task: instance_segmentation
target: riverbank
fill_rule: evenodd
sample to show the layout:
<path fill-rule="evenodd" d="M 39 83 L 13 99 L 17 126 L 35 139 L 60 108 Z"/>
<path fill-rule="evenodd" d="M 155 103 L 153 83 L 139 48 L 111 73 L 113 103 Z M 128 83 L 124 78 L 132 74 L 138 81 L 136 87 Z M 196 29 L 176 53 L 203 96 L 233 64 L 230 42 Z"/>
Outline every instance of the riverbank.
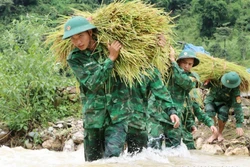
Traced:
<path fill-rule="evenodd" d="M 4 143 L 2 139 L 1 145 L 11 147 L 15 147 L 20 146 L 29 149 L 36 150 L 41 149 L 45 149 L 57 151 L 69 151 L 71 152 L 76 151 L 83 147 L 83 133 L 82 120 L 71 118 L 66 119 L 55 123 L 50 123 L 50 127 L 43 129 L 35 129 L 34 131 L 30 132 L 24 137 L 17 133 L 13 134 L 9 132 L 10 134 L 7 133 L 8 137 L 7 135 L 4 140 Z M 249 155 L 250 147 L 250 128 L 248 125 L 244 125 L 244 134 L 242 137 L 238 137 L 236 133 L 234 120 L 232 115 L 229 121 L 226 125 L 225 129 L 223 133 L 225 140 L 222 142 L 215 141 L 212 143 L 207 143 L 206 140 L 211 134 L 210 129 L 203 124 L 199 124 L 197 132 L 194 135 L 194 137 L 197 149 L 206 152 L 210 154 L 219 155 Z"/>
<path fill-rule="evenodd" d="M 84 130 L 82 126 L 82 120 L 76 118 L 70 117 L 63 120 L 52 123 L 53 122 L 48 123 L 48 127 L 45 128 L 41 127 L 34 129 L 26 134 L 15 132 L 9 131 L 7 127 L 0 123 L 0 145 L 7 146 L 11 148 L 20 146 L 29 149 L 35 150 L 42 149 L 46 149 L 56 151 L 76 151 L 83 147 L 83 134 Z M 198 130 L 194 135 L 194 139 L 198 150 L 201 150 L 210 154 L 229 155 L 245 155 L 249 156 L 250 148 L 250 108 L 249 110 L 250 100 L 246 99 L 242 99 L 243 104 L 244 116 L 244 123 L 243 127 L 244 131 L 244 135 L 242 137 L 238 137 L 236 133 L 235 126 L 235 121 L 232 110 L 227 124 L 223 133 L 225 140 L 222 142 L 215 141 L 212 143 L 207 143 L 206 141 L 212 133 L 208 127 L 201 123 L 197 122 L 198 126 Z"/>

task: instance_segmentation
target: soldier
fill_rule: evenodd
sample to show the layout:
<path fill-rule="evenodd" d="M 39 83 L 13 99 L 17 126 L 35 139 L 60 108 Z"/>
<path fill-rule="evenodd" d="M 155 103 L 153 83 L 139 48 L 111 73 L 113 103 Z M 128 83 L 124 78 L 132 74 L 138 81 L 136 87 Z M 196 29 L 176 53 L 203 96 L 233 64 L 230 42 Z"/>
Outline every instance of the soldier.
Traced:
<path fill-rule="evenodd" d="M 218 123 L 218 135 L 212 135 L 208 140 L 208 142 L 212 142 L 217 139 L 220 142 L 224 140 L 222 133 L 224 129 L 226 123 L 228 119 L 229 111 L 231 107 L 234 109 L 234 112 L 236 120 L 236 133 L 240 136 L 244 135 L 243 134 L 242 124 L 244 120 L 244 117 L 241 105 L 241 101 L 240 92 L 239 86 L 241 82 L 241 80 L 239 76 L 236 72 L 232 71 L 231 72 L 225 73 L 221 78 L 221 82 L 222 83 L 218 84 L 213 83 L 208 80 L 203 84 L 207 87 L 205 88 L 210 88 L 209 92 L 204 100 L 205 110 L 208 115 L 213 118 L 216 123 L 216 119 L 215 117 L 217 113 Z"/>
<path fill-rule="evenodd" d="M 150 77 L 143 75 L 142 78 L 142 83 L 136 82 L 133 86 L 131 90 L 132 100 L 131 98 L 133 113 L 130 118 L 128 134 L 127 140 L 128 148 L 128 152 L 131 153 L 141 152 L 143 148 L 147 147 L 148 138 L 147 123 L 151 116 L 148 110 L 148 102 L 150 94 L 154 95 L 156 101 L 160 103 L 163 111 L 170 123 L 171 118 L 171 128 L 177 128 L 179 125 L 179 119 L 176 114 L 176 110 L 174 104 L 168 91 L 162 80 L 160 72 L 155 68 L 154 71 L 148 71 L 151 72 Z M 163 119 L 165 118 L 160 118 Z"/>
<path fill-rule="evenodd" d="M 187 107 L 184 109 L 188 111 L 185 111 L 184 114 L 184 118 L 188 118 L 192 118 L 191 120 L 185 119 L 184 119 L 183 124 L 183 141 L 189 150 L 190 149 L 196 149 L 194 142 L 193 135 L 197 128 L 195 127 L 195 130 L 191 131 L 193 126 L 197 126 L 194 124 L 193 124 L 196 117 L 200 122 L 201 122 L 208 126 L 213 134 L 213 135 L 217 135 L 218 133 L 217 129 L 214 125 L 214 123 L 213 119 L 208 116 L 201 108 L 202 103 L 201 105 L 202 100 L 199 101 L 200 98 L 201 100 L 201 95 L 199 95 L 197 88 L 193 88 L 190 92 L 189 94 L 189 98 L 187 98 Z M 188 116 L 189 113 L 192 116 Z"/>
<path fill-rule="evenodd" d="M 167 147 L 175 147 L 181 144 L 181 140 L 183 136 L 183 126 L 190 126 L 189 130 L 192 132 L 196 131 L 195 123 L 192 115 L 190 114 L 186 114 L 187 100 L 190 91 L 197 86 L 197 79 L 195 75 L 191 72 L 191 68 L 198 65 L 199 64 L 199 60 L 196 56 L 195 52 L 194 52 L 190 50 L 183 50 L 180 54 L 177 60 L 175 62 L 175 53 L 173 48 L 171 48 L 170 53 L 170 60 L 172 63 L 172 75 L 168 78 L 166 78 L 167 87 L 172 97 L 173 101 L 177 106 L 177 114 L 180 119 L 181 119 L 179 128 L 174 129 L 166 132 L 167 134 L 165 142 Z M 184 125 L 186 119 L 187 120 L 188 120 L 189 125 Z"/>
<path fill-rule="evenodd" d="M 119 57 L 119 52 L 122 46 L 119 41 L 115 41 L 107 46 L 109 53 L 108 58 L 104 53 L 102 48 L 105 47 L 99 45 L 96 40 L 97 30 L 95 26 L 90 23 L 87 19 L 80 16 L 74 16 L 65 23 L 63 39 L 70 39 L 71 42 L 76 48 L 72 50 L 67 59 L 68 64 L 72 69 L 75 76 L 80 85 L 80 95 L 82 100 L 83 110 L 82 108 L 84 118 L 83 122 L 84 132 L 84 153 L 86 161 L 93 161 L 105 157 L 119 156 L 123 150 L 123 147 L 125 143 L 128 124 L 127 119 L 129 115 L 128 105 L 129 97 L 129 90 L 117 75 L 116 78 L 112 77 L 111 73 L 114 67 L 115 61 Z"/>
<path fill-rule="evenodd" d="M 147 127 L 149 136 L 148 139 L 148 147 L 150 147 L 156 149 L 162 149 L 162 145 L 164 140 L 165 140 L 165 136 L 167 136 L 167 132 L 172 129 L 174 128 L 178 128 L 179 127 L 175 126 L 169 117 L 169 116 L 162 108 L 162 101 L 157 100 L 155 96 L 152 94 L 149 99 L 148 104 L 148 112 L 150 116 L 149 120 L 147 122 Z M 179 118 L 179 122 L 181 121 Z"/>

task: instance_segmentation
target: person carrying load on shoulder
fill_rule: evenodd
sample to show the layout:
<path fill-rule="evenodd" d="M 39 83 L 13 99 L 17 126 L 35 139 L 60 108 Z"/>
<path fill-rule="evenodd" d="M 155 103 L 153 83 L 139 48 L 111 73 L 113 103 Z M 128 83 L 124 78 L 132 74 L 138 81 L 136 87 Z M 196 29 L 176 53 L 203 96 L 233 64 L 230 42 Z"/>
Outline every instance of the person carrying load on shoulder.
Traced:
<path fill-rule="evenodd" d="M 75 48 L 70 53 L 67 58 L 67 62 L 74 74 L 80 86 L 80 94 L 82 101 L 84 136 L 84 151 L 85 161 L 92 161 L 106 157 L 118 156 L 122 153 L 126 138 L 128 126 L 129 108 L 129 90 L 119 77 L 120 76 L 112 77 L 112 72 L 122 46 L 120 42 L 116 40 L 106 46 L 102 46 L 97 43 L 96 37 L 98 34 L 97 28 L 85 18 L 81 16 L 74 16 L 67 21 L 64 26 L 64 32 L 63 39 L 65 40 L 69 39 Z M 103 47 L 108 47 L 108 55 L 104 55 Z"/>

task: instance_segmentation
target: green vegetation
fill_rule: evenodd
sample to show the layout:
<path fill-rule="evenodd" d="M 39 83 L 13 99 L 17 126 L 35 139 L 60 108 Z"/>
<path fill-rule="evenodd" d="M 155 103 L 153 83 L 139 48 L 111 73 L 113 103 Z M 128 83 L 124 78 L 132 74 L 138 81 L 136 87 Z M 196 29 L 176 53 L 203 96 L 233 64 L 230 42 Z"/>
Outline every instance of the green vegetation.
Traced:
<path fill-rule="evenodd" d="M 60 87 L 75 86 L 76 82 L 73 76 L 67 77 L 64 75 L 60 75 L 56 69 L 55 57 L 43 43 L 45 39 L 45 33 L 50 32 L 58 23 L 57 18 L 61 15 L 72 15 L 71 7 L 84 11 L 93 11 L 101 5 L 110 3 L 112 0 L 26 0 L 0 0 L 0 62 L 1 78 L 0 97 L 0 121 L 6 123 L 11 130 L 28 132 L 31 129 L 38 126 L 46 126 L 47 122 L 56 120 L 68 116 L 81 116 L 80 102 L 70 103 L 65 97 L 61 97 L 60 104 L 55 104 L 58 98 L 57 89 Z M 177 16 L 175 23 L 177 26 L 175 30 L 177 35 L 176 41 L 182 41 L 196 45 L 202 46 L 214 56 L 228 60 L 244 66 L 249 67 L 250 61 L 250 1 L 246 0 L 144 0 L 145 2 L 152 3 L 168 12 L 172 11 L 171 16 Z M 176 43 L 175 47 L 181 49 L 182 46 Z"/>
<path fill-rule="evenodd" d="M 54 121 L 70 115 L 79 116 L 80 110 L 79 112 L 80 103 L 70 103 L 67 97 L 61 97 L 56 91 L 61 87 L 65 87 L 75 85 L 74 79 L 59 74 L 56 68 L 54 57 L 43 44 L 44 39 L 44 35 L 48 30 L 47 22 L 49 22 L 49 18 L 43 17 L 26 16 L 24 17 L 20 17 L 19 20 L 13 20 L 8 29 L 2 30 L 2 33 L 0 47 L 0 68 L 1 72 L 0 77 L 1 82 L 0 95 L 0 118 L 8 125 L 11 130 L 22 131 L 22 130 L 27 131 L 38 126 L 46 126 L 48 121 Z M 59 105 L 58 102 L 59 98 L 61 99 Z"/>

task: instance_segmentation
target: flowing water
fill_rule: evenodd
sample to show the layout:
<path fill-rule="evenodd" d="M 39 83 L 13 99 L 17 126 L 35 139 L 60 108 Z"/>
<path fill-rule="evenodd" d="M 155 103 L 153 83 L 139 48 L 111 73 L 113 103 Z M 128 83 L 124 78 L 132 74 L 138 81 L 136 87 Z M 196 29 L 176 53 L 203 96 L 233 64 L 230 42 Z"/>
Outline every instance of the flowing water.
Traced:
<path fill-rule="evenodd" d="M 83 148 L 77 151 L 73 152 L 60 152 L 50 151 L 46 149 L 38 150 L 28 150 L 21 147 L 11 148 L 4 146 L 0 147 L 0 167 L 250 167 L 250 156 L 234 156 L 210 155 L 203 152 L 199 150 L 188 151 L 185 145 L 175 149 L 164 148 L 162 151 L 150 149 L 150 148 L 143 150 L 143 152 L 138 154 L 133 157 L 125 153 L 119 157 L 116 157 L 107 159 L 103 159 L 91 162 L 84 162 L 84 152 Z"/>

